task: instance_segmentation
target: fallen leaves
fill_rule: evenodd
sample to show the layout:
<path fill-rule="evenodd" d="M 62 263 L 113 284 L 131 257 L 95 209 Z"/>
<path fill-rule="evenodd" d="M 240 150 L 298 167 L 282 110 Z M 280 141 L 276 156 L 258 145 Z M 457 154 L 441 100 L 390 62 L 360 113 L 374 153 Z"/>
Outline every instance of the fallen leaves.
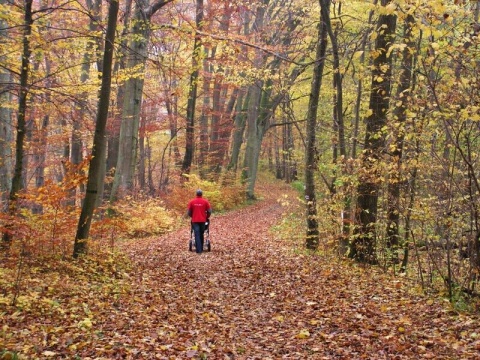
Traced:
<path fill-rule="evenodd" d="M 276 201 L 276 193 L 272 192 L 266 200 L 230 214 L 214 217 L 211 230 L 212 252 L 198 255 L 188 251 L 188 227 L 161 238 L 142 239 L 126 244 L 123 249 L 131 262 L 127 268 L 119 260 L 115 267 L 111 262 L 70 265 L 41 274 L 44 285 L 33 274 L 30 281 L 32 291 L 24 296 L 17 307 L 10 307 L 4 297 L 0 297 L 0 312 L 3 325 L 0 338 L 0 359 L 3 349 L 18 352 L 22 358 L 143 359 L 374 359 L 396 358 L 475 359 L 480 353 L 478 317 L 463 315 L 451 315 L 443 304 L 406 291 L 401 280 L 392 279 L 371 269 L 360 269 L 355 266 L 291 251 L 291 243 L 276 241 L 269 231 L 285 210 Z"/>

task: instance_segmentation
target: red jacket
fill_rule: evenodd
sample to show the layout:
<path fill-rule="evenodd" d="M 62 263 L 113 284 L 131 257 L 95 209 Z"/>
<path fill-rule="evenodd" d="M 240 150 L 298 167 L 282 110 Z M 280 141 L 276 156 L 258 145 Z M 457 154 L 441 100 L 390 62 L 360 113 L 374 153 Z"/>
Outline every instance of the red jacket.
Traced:
<path fill-rule="evenodd" d="M 198 196 L 191 200 L 188 205 L 188 215 L 192 218 L 192 222 L 206 222 L 212 211 L 209 202 L 205 199 L 200 196 Z"/>

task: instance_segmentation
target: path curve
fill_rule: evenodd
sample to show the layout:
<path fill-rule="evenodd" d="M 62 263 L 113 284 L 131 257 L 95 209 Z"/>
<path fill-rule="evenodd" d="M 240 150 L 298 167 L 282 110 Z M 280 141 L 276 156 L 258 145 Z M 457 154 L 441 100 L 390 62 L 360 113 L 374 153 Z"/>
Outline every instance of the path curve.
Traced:
<path fill-rule="evenodd" d="M 403 282 L 371 270 L 366 271 L 354 266 L 342 266 L 319 257 L 302 255 L 291 251 L 286 244 L 278 241 L 270 230 L 286 210 L 277 200 L 281 192 L 265 193 L 266 199 L 244 209 L 211 218 L 212 252 L 199 254 L 187 251 L 188 227 L 159 239 L 145 240 L 130 248 L 129 253 L 135 264 L 134 299 L 146 309 L 135 311 L 137 318 L 131 325 L 132 332 L 145 334 L 142 344 L 132 344 L 128 354 L 137 352 L 135 358 L 184 359 L 415 359 L 421 358 L 450 359 L 480 359 L 480 341 L 476 341 L 475 326 L 470 317 L 451 316 L 442 302 L 433 302 L 421 296 L 408 294 Z"/>

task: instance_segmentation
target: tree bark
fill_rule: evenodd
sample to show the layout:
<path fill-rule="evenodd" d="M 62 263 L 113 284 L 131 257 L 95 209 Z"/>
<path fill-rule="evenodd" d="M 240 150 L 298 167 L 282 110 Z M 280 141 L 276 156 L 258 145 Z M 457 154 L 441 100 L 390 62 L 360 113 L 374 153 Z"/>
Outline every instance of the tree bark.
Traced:
<path fill-rule="evenodd" d="M 157 11 L 172 0 L 159 0 L 148 6 L 148 0 L 137 0 L 136 7 L 133 18 L 133 25 L 132 32 L 134 35 L 129 47 L 132 51 L 127 61 L 127 69 L 138 69 L 137 75 L 127 79 L 124 93 L 120 133 L 119 150 L 116 169 L 110 197 L 111 202 L 116 200 L 119 191 L 124 192 L 133 191 L 136 162 L 138 150 L 138 133 L 143 94 L 145 64 L 147 59 L 147 48 L 151 33 L 150 20 L 153 15 Z"/>
<path fill-rule="evenodd" d="M 101 168 L 105 166 L 106 148 L 106 128 L 110 98 L 111 84 L 111 77 L 113 58 L 115 36 L 119 4 L 118 0 L 112 0 L 109 5 L 108 20 L 104 51 L 102 75 L 102 82 L 99 97 L 95 130 L 92 151 L 85 197 L 77 228 L 77 231 L 74 244 L 73 257 L 76 258 L 87 251 L 87 241 L 89 234 L 90 227 L 96 203 L 97 195 L 99 189 L 100 177 L 103 173 Z"/>
<path fill-rule="evenodd" d="M 11 73 L 0 67 L 0 150 L 0 202 L 2 210 L 6 210 L 4 207 L 11 184 L 11 158 L 12 152 L 10 147 L 12 139 L 11 120 L 12 112 L 9 106 L 11 99 L 11 89 L 6 85 L 11 83 Z M 8 24 L 2 17 L 0 20 L 0 41 L 6 38 L 8 34 L 7 32 Z M 3 63 L 5 56 L 1 55 L 0 58 L 0 62 Z M 1 5 L 5 4 L 7 0 L 0 0 Z"/>
<path fill-rule="evenodd" d="M 196 103 L 199 72 L 199 60 L 201 49 L 201 42 L 200 35 L 196 33 L 195 37 L 192 61 L 192 72 L 190 77 L 187 107 L 187 117 L 186 140 L 185 152 L 182 167 L 182 172 L 187 174 L 190 173 L 193 160 L 194 150 L 194 138 L 195 116 L 195 111 Z M 202 29 L 203 15 L 203 0 L 196 0 L 196 27 L 199 31 Z"/>
<path fill-rule="evenodd" d="M 321 6 L 320 22 L 318 29 L 318 38 L 316 46 L 316 54 L 310 93 L 307 116 L 305 167 L 305 190 L 306 212 L 306 223 L 307 227 L 305 244 L 307 249 L 314 250 L 318 249 L 319 239 L 319 235 L 316 198 L 315 181 L 315 172 L 317 167 L 316 160 L 317 156 L 316 139 L 316 134 L 317 114 L 324 67 L 327 44 L 327 30 L 325 21 L 323 21 L 323 14 L 324 8 Z"/>
<path fill-rule="evenodd" d="M 33 21 L 32 0 L 25 0 L 24 7 L 23 40 L 22 38 L 23 50 L 21 63 L 20 82 L 18 108 L 17 125 L 17 129 L 15 147 L 15 160 L 14 171 L 8 204 L 9 206 L 9 214 L 13 216 L 16 212 L 18 195 L 23 188 L 23 169 L 24 147 L 26 128 L 27 99 L 29 92 L 30 58 L 31 54 L 30 41 L 32 30 Z M 7 225 L 7 230 L 3 234 L 3 241 L 8 244 L 12 239 Z"/>
<path fill-rule="evenodd" d="M 406 121 L 407 119 L 407 110 L 409 106 L 411 95 L 411 85 L 413 72 L 415 44 L 412 34 L 415 18 L 409 13 L 405 19 L 404 30 L 404 43 L 406 46 L 403 51 L 402 62 L 397 90 L 397 97 L 396 106 L 393 111 L 393 122 L 394 120 L 393 137 L 394 147 L 391 153 L 391 168 L 389 181 L 387 191 L 387 227 L 386 231 L 387 241 L 387 246 L 391 252 L 391 259 L 394 263 L 398 262 L 399 231 L 400 211 L 400 198 L 402 179 L 402 160 Z"/>
<path fill-rule="evenodd" d="M 261 142 L 258 124 L 262 95 L 263 81 L 258 80 L 250 87 L 249 94 L 249 107 L 247 113 L 247 138 L 244 161 L 243 172 L 242 177 L 247 183 L 246 195 L 247 199 L 254 199 L 254 187 L 258 163 L 258 159 L 260 151 Z M 257 63 L 261 55 L 257 54 Z"/>
<path fill-rule="evenodd" d="M 360 115 L 361 105 L 363 94 L 363 76 L 360 76 L 358 80 L 357 87 L 357 92 L 356 96 L 354 112 L 355 116 L 354 121 L 354 126 L 353 141 L 351 151 L 351 156 L 353 159 L 357 158 L 357 154 L 358 136 L 359 131 Z M 368 26 L 364 33 L 362 37 L 361 46 L 360 50 L 361 54 L 359 60 L 362 65 L 364 64 L 365 60 L 365 49 L 366 49 L 369 36 L 371 34 L 371 30 L 370 26 L 372 22 L 374 11 L 370 9 L 367 25 Z M 376 5 L 379 0 L 374 0 L 373 4 Z"/>
<path fill-rule="evenodd" d="M 391 73 L 392 59 L 389 52 L 395 34 L 396 16 L 388 14 L 381 14 L 378 19 L 377 28 L 378 35 L 375 44 L 375 57 L 373 61 L 372 82 L 369 105 L 370 113 L 366 120 L 366 130 L 365 147 L 362 155 L 363 175 L 357 188 L 357 226 L 355 230 L 355 238 L 351 243 L 349 256 L 360 262 L 376 263 L 376 227 L 379 185 L 380 187 L 377 171 L 378 162 L 381 160 L 385 141 L 384 127 L 386 123 L 391 91 Z M 392 0 L 381 0 L 381 6 L 386 7 Z"/>
<path fill-rule="evenodd" d="M 232 143 L 232 147 L 229 165 L 228 165 L 227 169 L 235 172 L 237 171 L 240 152 L 241 146 L 242 144 L 246 126 L 247 110 L 249 107 L 249 103 L 250 95 L 246 87 L 242 87 L 239 92 L 239 96 L 236 105 L 234 120 L 234 125 Z"/>
<path fill-rule="evenodd" d="M 106 172 L 114 176 L 119 154 L 121 120 L 125 89 L 125 84 L 121 83 L 118 87 L 116 95 L 115 106 L 112 112 L 112 118 L 109 124 L 108 131 L 107 157 L 106 164 Z M 132 0 L 126 0 L 124 12 L 123 29 L 121 36 L 122 40 L 118 50 L 118 53 L 113 70 L 114 74 L 118 73 L 124 70 L 126 66 L 126 59 L 128 46 L 127 35 L 129 31 L 129 27 L 128 25 L 131 19 L 132 5 Z M 112 182 L 105 184 L 106 196 L 110 197 L 112 191 L 113 183 Z"/>
<path fill-rule="evenodd" d="M 203 104 L 201 109 L 201 113 L 199 121 L 199 140 L 198 159 L 199 171 L 201 178 L 206 178 L 208 166 L 209 139 L 208 132 L 209 117 L 211 113 L 210 96 L 210 92 L 212 73 L 212 68 L 209 63 L 208 59 L 209 55 L 209 48 L 205 47 L 204 50 L 205 57 L 203 60 L 203 70 L 204 74 L 203 81 Z M 213 56 L 213 50 L 212 52 L 212 58 Z"/>
<path fill-rule="evenodd" d="M 254 191 L 258 168 L 258 164 L 262 142 L 264 136 L 270 125 L 270 120 L 277 107 L 285 97 L 285 92 L 273 94 L 273 81 L 270 79 L 264 80 L 258 79 L 251 85 L 252 89 L 250 93 L 250 110 L 248 115 L 247 128 L 247 139 L 245 159 L 245 164 L 242 177 L 247 181 L 246 197 L 251 199 L 255 198 Z M 281 46 L 288 47 L 291 43 L 292 39 L 292 35 L 299 24 L 294 15 L 290 14 L 286 21 L 286 28 L 284 32 L 272 34 L 270 41 L 271 44 L 277 43 Z M 257 16 L 254 23 L 254 29 L 259 32 L 264 26 L 266 6 L 257 8 Z M 266 64 L 265 54 L 257 49 L 254 61 L 255 68 L 259 69 Z M 272 73 L 278 72 L 282 60 L 278 56 L 266 66 Z M 271 6 L 266 17 L 272 21 L 279 15 L 274 11 L 279 9 Z M 301 71 L 296 67 L 291 72 L 288 83 L 291 84 Z M 280 3 L 276 3 L 276 6 L 285 5 L 285 1 Z M 257 118 L 253 119 L 253 114 L 256 114 Z"/>

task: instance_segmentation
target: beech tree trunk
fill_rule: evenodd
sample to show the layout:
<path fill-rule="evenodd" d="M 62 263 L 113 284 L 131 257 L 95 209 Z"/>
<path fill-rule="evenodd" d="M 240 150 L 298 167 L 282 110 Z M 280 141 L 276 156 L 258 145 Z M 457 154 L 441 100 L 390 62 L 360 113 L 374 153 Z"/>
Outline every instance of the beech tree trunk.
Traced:
<path fill-rule="evenodd" d="M 12 152 L 10 146 L 12 139 L 11 120 L 12 112 L 9 106 L 11 99 L 11 89 L 7 88 L 7 84 L 11 83 L 11 73 L 3 68 L 0 68 L 0 202 L 2 210 L 7 210 L 3 208 L 10 189 L 11 181 L 11 158 Z M 7 33 L 8 23 L 4 18 L 0 18 L 0 41 L 8 35 Z M 3 54 L 0 58 L 0 62 L 4 64 L 4 58 Z M 6 0 L 0 0 L 0 5 L 6 4 Z"/>
<path fill-rule="evenodd" d="M 249 96 L 249 106 L 247 114 L 247 138 L 243 171 L 243 178 L 247 183 L 246 195 L 247 199 L 255 199 L 254 191 L 258 168 L 258 164 L 261 146 L 264 135 L 267 129 L 268 118 L 271 113 L 272 109 L 267 103 L 271 94 L 271 86 L 265 85 L 262 80 L 258 80 L 250 87 Z M 261 58 L 261 54 L 257 54 L 257 61 Z"/>
<path fill-rule="evenodd" d="M 254 191 L 258 168 L 261 147 L 264 135 L 270 126 L 270 120 L 277 107 L 285 98 L 285 92 L 278 93 L 274 93 L 272 79 L 258 79 L 251 85 L 249 110 L 247 124 L 247 140 L 244 167 L 242 176 L 247 182 L 246 196 L 251 199 L 255 198 Z M 291 44 L 293 34 L 299 23 L 296 19 L 295 14 L 289 13 L 287 19 L 282 20 L 287 24 L 284 32 L 272 34 L 271 39 L 271 43 L 286 47 Z M 269 8 L 265 16 L 266 6 L 261 6 L 257 8 L 257 15 L 253 27 L 257 31 L 263 30 L 265 18 L 269 20 L 269 25 L 272 21 L 279 20 L 275 17 L 280 15 L 276 11 L 279 7 L 288 5 L 286 1 L 282 1 L 274 4 L 278 7 Z M 255 55 L 254 64 L 255 68 L 260 69 L 264 67 L 270 70 L 272 74 L 277 73 L 282 61 L 279 57 L 275 57 L 267 66 L 267 60 L 265 54 L 257 49 Z M 291 72 L 288 79 L 287 84 L 291 85 L 298 76 L 300 72 L 299 68 L 295 67 Z"/>
<path fill-rule="evenodd" d="M 210 148 L 209 154 L 211 158 L 209 161 L 209 171 L 215 178 L 220 173 L 224 166 L 228 149 L 230 135 L 233 128 L 230 119 L 230 115 L 233 110 L 234 104 L 236 100 L 236 91 L 233 91 L 227 102 L 228 90 L 228 86 L 223 81 L 227 70 L 220 67 L 217 70 L 213 79 L 212 110 L 211 125 Z M 224 2 L 223 11 L 219 26 L 219 30 L 226 36 L 228 36 L 231 15 L 233 7 L 229 2 Z"/>
<path fill-rule="evenodd" d="M 182 167 L 182 172 L 187 174 L 190 173 L 193 160 L 194 150 L 194 139 L 195 117 L 195 112 L 199 72 L 199 58 L 201 50 L 201 42 L 200 35 L 196 34 L 194 44 L 192 60 L 192 72 L 190 76 L 188 100 L 187 105 L 187 116 L 186 141 L 185 152 Z M 196 0 L 196 27 L 200 30 L 202 29 L 203 15 L 203 0 Z"/>
<path fill-rule="evenodd" d="M 370 113 L 366 120 L 366 131 L 365 146 L 362 156 L 362 161 L 364 173 L 357 188 L 357 205 L 356 216 L 357 226 L 355 230 L 355 237 L 351 244 L 349 256 L 361 262 L 376 263 L 376 225 L 379 190 L 380 183 L 378 179 L 377 168 L 378 163 L 382 157 L 383 150 L 385 143 L 385 136 L 383 129 L 386 123 L 391 92 L 391 70 L 392 60 L 389 49 L 393 43 L 396 25 L 396 15 L 380 14 L 377 24 L 376 30 L 378 34 L 375 43 L 375 50 L 376 56 L 373 61 L 372 80 L 369 105 Z M 390 4 L 391 0 L 382 0 L 380 4 L 384 7 Z"/>
<path fill-rule="evenodd" d="M 82 133 L 83 125 L 88 115 L 88 93 L 84 92 L 79 100 L 72 117 L 73 119 L 73 125 L 70 140 L 71 138 L 70 162 L 74 165 L 73 168 L 77 168 L 79 164 L 83 161 L 83 148 Z M 96 61 L 98 70 L 102 68 L 101 59 L 101 39 L 89 40 L 83 55 L 80 77 L 80 83 L 85 84 L 90 80 L 90 69 L 92 60 Z M 98 31 L 101 18 L 101 0 L 88 0 L 87 4 L 90 16 L 89 30 L 93 32 Z M 75 205 L 75 200 L 77 192 L 83 193 L 85 188 L 83 183 L 76 189 L 72 189 L 71 194 L 70 205 Z M 95 50 L 92 55 L 92 46 Z"/>
<path fill-rule="evenodd" d="M 315 182 L 315 172 L 317 168 L 316 157 L 317 159 L 316 136 L 317 112 L 325 62 L 325 57 L 327 45 L 327 31 L 326 24 L 323 20 L 323 7 L 321 7 L 320 22 L 318 29 L 318 39 L 316 47 L 316 54 L 310 93 L 307 116 L 305 167 L 305 190 L 306 212 L 306 223 L 307 227 L 305 244 L 307 249 L 314 250 L 318 248 L 319 240 L 319 234 L 317 212 Z"/>
<path fill-rule="evenodd" d="M 354 126 L 353 141 L 351 151 L 351 156 L 353 159 L 357 158 L 357 151 L 359 128 L 361 103 L 363 95 L 363 78 L 361 75 L 358 79 L 357 88 L 357 92 L 356 96 L 354 112 L 355 116 L 354 121 Z M 368 18 L 367 27 L 362 37 L 361 45 L 360 49 L 361 53 L 359 60 L 360 64 L 364 65 L 365 59 L 365 51 L 371 30 L 370 29 L 374 13 L 374 11 L 370 10 Z M 372 4 L 377 5 L 378 0 L 374 0 Z"/>
<path fill-rule="evenodd" d="M 35 187 L 39 188 L 45 185 L 45 164 L 47 152 L 47 142 L 50 120 L 50 114 L 45 114 L 42 118 L 41 123 L 37 132 L 35 148 L 32 149 L 34 154 L 35 174 Z M 45 63 L 46 77 L 49 78 L 50 74 L 50 59 L 46 58 Z M 48 92 L 43 95 L 43 102 L 47 104 L 51 102 L 51 97 Z M 39 213 L 43 211 L 42 206 L 38 205 L 33 209 L 38 211 Z M 47 88 L 50 87 L 50 82 L 48 79 L 47 81 Z"/>
<path fill-rule="evenodd" d="M 18 193 L 23 189 L 23 169 L 24 147 L 26 128 L 27 99 L 29 92 L 30 58 L 31 54 L 30 41 L 32 30 L 33 21 L 32 0 L 24 0 L 24 7 L 23 39 L 22 42 L 23 48 L 21 64 L 20 80 L 19 95 L 16 138 L 15 147 L 15 161 L 13 178 L 8 201 L 9 209 L 9 214 L 13 216 L 16 212 Z M 3 234 L 3 241 L 7 244 L 11 242 L 11 235 L 8 229 L 9 227 L 7 223 L 7 230 Z"/>
<path fill-rule="evenodd" d="M 161 8 L 173 0 L 159 0 L 150 5 L 147 0 L 137 0 L 133 20 L 133 26 L 131 31 L 134 35 L 129 47 L 131 50 L 127 60 L 127 69 L 137 69 L 137 74 L 133 77 L 129 77 L 126 82 L 123 103 L 118 156 L 116 169 L 110 197 L 113 202 L 116 199 L 119 191 L 124 192 L 133 191 L 136 162 L 138 150 L 138 133 L 143 94 L 145 64 L 147 59 L 147 48 L 151 34 L 150 21 L 151 17 Z"/>
<path fill-rule="evenodd" d="M 209 53 L 209 48 L 205 46 L 204 51 L 205 57 L 203 60 L 203 70 L 204 74 L 203 79 L 203 101 L 199 123 L 199 135 L 198 158 L 199 171 L 201 178 L 206 178 L 207 174 L 208 164 L 209 140 L 208 131 L 209 117 L 211 113 L 210 92 L 212 73 L 212 67 L 210 66 L 208 58 L 213 56 L 213 50 L 211 56 Z"/>
<path fill-rule="evenodd" d="M 411 86 L 413 73 L 415 44 L 412 34 L 413 27 L 415 19 L 410 13 L 405 19 L 404 30 L 404 43 L 406 46 L 403 50 L 399 81 L 396 93 L 396 106 L 393 111 L 394 130 L 394 147 L 391 153 L 391 169 L 387 192 L 387 246 L 391 252 L 391 259 L 394 263 L 398 262 L 399 231 L 400 211 L 400 196 L 403 176 L 402 173 L 402 160 L 406 121 L 407 119 L 407 111 L 410 102 Z"/>
<path fill-rule="evenodd" d="M 121 83 L 118 87 L 115 102 L 115 106 L 112 110 L 111 120 L 108 127 L 108 135 L 106 167 L 106 172 L 110 175 L 114 175 L 119 153 L 121 120 L 125 89 L 125 84 Z M 115 74 L 124 70 L 126 66 L 126 59 L 128 47 L 127 35 L 129 31 L 129 27 L 128 25 L 131 19 L 132 3 L 133 0 L 126 0 L 124 9 L 123 30 L 120 38 L 122 39 L 121 43 L 117 51 L 117 55 L 113 71 Z M 113 183 L 111 182 L 105 185 L 106 197 L 110 197 L 112 191 Z"/>
<path fill-rule="evenodd" d="M 241 87 L 239 95 L 235 110 L 234 123 L 232 143 L 232 147 L 229 165 L 228 166 L 228 170 L 235 172 L 237 171 L 240 151 L 243 140 L 244 135 L 246 126 L 247 110 L 249 106 L 250 95 L 248 91 L 245 87 Z"/>
<path fill-rule="evenodd" d="M 86 253 L 87 247 L 87 241 L 94 211 L 101 178 L 104 173 L 101 168 L 105 166 L 106 148 L 106 128 L 110 98 L 111 84 L 111 78 L 113 58 L 115 36 L 119 4 L 118 0 L 112 0 L 109 5 L 108 20 L 104 51 L 102 75 L 102 82 L 99 97 L 95 130 L 92 151 L 92 159 L 90 163 L 85 197 L 77 228 L 77 231 L 74 244 L 73 257 L 76 258 L 82 254 Z"/>

